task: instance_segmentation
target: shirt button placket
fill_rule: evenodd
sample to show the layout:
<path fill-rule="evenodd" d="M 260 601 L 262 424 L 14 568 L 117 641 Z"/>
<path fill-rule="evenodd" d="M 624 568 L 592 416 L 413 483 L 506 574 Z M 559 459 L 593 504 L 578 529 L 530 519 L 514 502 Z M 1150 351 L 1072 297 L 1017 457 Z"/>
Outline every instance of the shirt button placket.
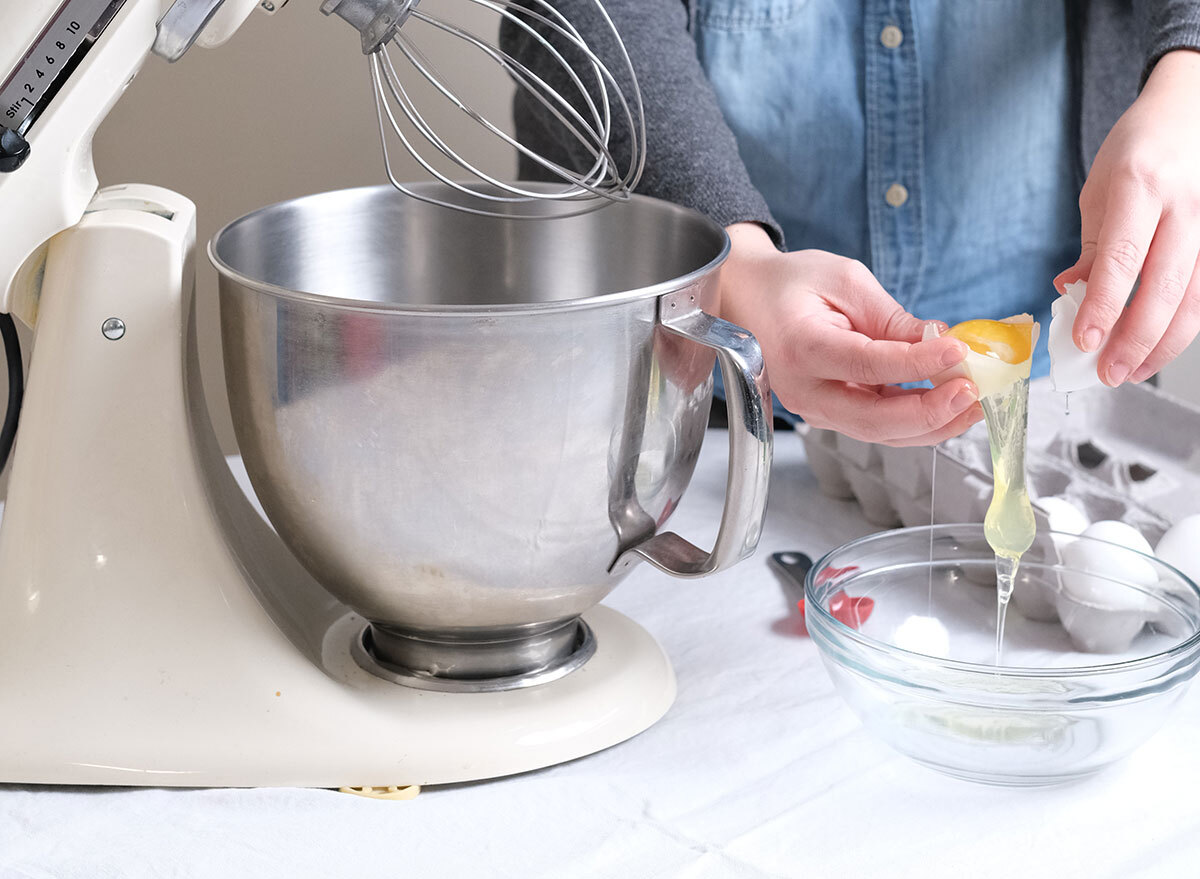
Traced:
<path fill-rule="evenodd" d="M 884 287 L 910 310 L 919 290 L 923 251 L 923 223 L 921 199 L 923 132 L 923 113 L 919 64 L 910 0 L 866 0 L 864 26 L 866 42 L 865 99 L 867 138 L 867 192 L 872 267 Z"/>

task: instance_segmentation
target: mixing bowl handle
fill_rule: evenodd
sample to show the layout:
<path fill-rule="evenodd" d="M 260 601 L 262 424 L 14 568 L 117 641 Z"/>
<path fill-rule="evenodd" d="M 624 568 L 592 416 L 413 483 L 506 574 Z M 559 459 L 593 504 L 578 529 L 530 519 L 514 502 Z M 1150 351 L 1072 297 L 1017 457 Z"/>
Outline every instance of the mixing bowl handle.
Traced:
<path fill-rule="evenodd" d="M 726 568 L 751 555 L 759 542 L 766 506 L 773 440 L 773 416 L 770 390 L 759 342 L 747 330 L 701 311 L 688 289 L 659 298 L 659 322 L 667 331 L 715 350 L 721 370 L 726 394 L 730 451 L 725 503 L 720 527 L 712 552 L 706 552 L 672 531 L 660 533 L 629 549 L 617 560 L 614 571 L 633 564 L 639 557 L 677 577 L 700 577 Z"/>

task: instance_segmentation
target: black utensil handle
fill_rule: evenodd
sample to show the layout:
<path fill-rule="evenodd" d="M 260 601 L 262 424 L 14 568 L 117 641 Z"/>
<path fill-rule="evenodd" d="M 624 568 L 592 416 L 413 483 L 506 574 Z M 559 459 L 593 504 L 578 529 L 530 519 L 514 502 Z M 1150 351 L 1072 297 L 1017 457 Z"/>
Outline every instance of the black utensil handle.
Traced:
<path fill-rule="evenodd" d="M 796 551 L 784 551 L 771 554 L 769 558 L 771 566 L 792 582 L 797 599 L 802 598 L 805 580 L 809 571 L 813 565 L 813 560 L 806 554 Z"/>

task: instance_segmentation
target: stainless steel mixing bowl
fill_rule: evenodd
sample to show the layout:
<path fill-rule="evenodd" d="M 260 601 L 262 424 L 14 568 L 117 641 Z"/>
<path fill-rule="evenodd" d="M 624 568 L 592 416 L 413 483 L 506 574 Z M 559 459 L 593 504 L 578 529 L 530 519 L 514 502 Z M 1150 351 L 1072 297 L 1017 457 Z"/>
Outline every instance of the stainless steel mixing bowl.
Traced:
<path fill-rule="evenodd" d="M 640 557 L 677 576 L 700 576 L 732 564 L 754 551 L 764 510 L 772 440 L 769 392 L 758 345 L 748 333 L 711 316 L 728 241 L 721 227 L 692 211 L 643 197 L 576 216 L 529 220 L 476 216 L 424 204 L 383 187 L 326 193 L 270 206 L 235 221 L 215 236 L 208 251 L 218 271 L 226 378 L 239 445 L 256 492 L 275 528 L 297 557 L 328 590 L 373 623 L 363 647 L 382 667 L 420 684 L 449 688 L 527 685 L 563 673 L 586 656 L 587 638 L 577 618 L 606 595 Z M 723 524 L 711 553 L 662 528 L 691 477 L 708 420 L 714 352 L 722 367 L 730 408 L 730 472 Z M 430 195 L 453 199 L 449 189 L 430 182 Z"/>

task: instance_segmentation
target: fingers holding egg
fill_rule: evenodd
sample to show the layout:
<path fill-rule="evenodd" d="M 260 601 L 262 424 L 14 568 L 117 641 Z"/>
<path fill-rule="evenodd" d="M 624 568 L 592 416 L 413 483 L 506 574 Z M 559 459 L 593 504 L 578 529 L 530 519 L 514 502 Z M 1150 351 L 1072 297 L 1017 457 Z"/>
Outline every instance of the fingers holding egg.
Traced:
<path fill-rule="evenodd" d="M 838 390 L 837 400 L 843 424 L 841 431 L 855 438 L 892 445 L 926 444 L 915 439 L 948 428 L 958 416 L 968 413 L 978 398 L 973 385 L 964 379 L 957 379 L 932 389 L 904 388 L 885 386 L 878 389 L 849 384 Z"/>
<path fill-rule="evenodd" d="M 1200 259 L 1198 259 L 1188 291 L 1161 339 L 1142 365 L 1128 379 L 1133 382 L 1145 381 L 1185 351 L 1200 332 Z"/>
<path fill-rule="evenodd" d="M 1073 328 L 1087 294 L 1087 281 L 1079 280 L 1063 284 L 1063 293 L 1051 306 L 1052 319 L 1049 330 L 1050 377 L 1054 390 L 1061 392 L 1080 391 L 1106 383 L 1114 387 L 1125 380 L 1140 382 L 1152 375 L 1186 348 L 1200 328 L 1200 282 L 1189 294 L 1194 301 L 1138 301 L 1137 297 L 1117 326 L 1109 345 L 1091 352 L 1083 352 L 1075 342 Z M 1107 367 L 1103 381 L 1099 373 L 1102 353 L 1114 362 Z M 1170 314 L 1163 310 L 1169 306 Z"/>
<path fill-rule="evenodd" d="M 817 378 L 873 386 L 923 381 L 962 361 L 966 351 L 962 343 L 953 339 L 933 337 L 915 343 L 884 339 L 872 339 L 864 335 L 830 327 L 828 331 L 812 334 L 808 341 L 807 349 L 801 354 L 808 370 Z"/>
<path fill-rule="evenodd" d="M 961 377 L 929 389 L 887 389 L 881 402 L 881 411 L 887 410 L 886 417 L 906 427 L 896 433 L 897 440 L 912 440 L 954 429 L 958 420 L 963 420 L 960 432 L 971 425 L 974 411 L 978 409 L 978 391 L 972 382 Z"/>
<path fill-rule="evenodd" d="M 1166 212 L 1156 230 L 1134 294 L 1121 314 L 1104 346 L 1101 370 L 1106 384 L 1116 387 L 1139 370 L 1163 337 L 1187 294 L 1197 261 L 1197 252 L 1200 248 L 1200 224 L 1175 212 Z"/>
<path fill-rule="evenodd" d="M 984 419 L 984 413 L 979 403 L 975 402 L 944 425 L 931 431 L 917 435 L 897 438 L 885 444 L 898 447 L 923 446 L 931 446 L 960 435 L 977 423 Z"/>

